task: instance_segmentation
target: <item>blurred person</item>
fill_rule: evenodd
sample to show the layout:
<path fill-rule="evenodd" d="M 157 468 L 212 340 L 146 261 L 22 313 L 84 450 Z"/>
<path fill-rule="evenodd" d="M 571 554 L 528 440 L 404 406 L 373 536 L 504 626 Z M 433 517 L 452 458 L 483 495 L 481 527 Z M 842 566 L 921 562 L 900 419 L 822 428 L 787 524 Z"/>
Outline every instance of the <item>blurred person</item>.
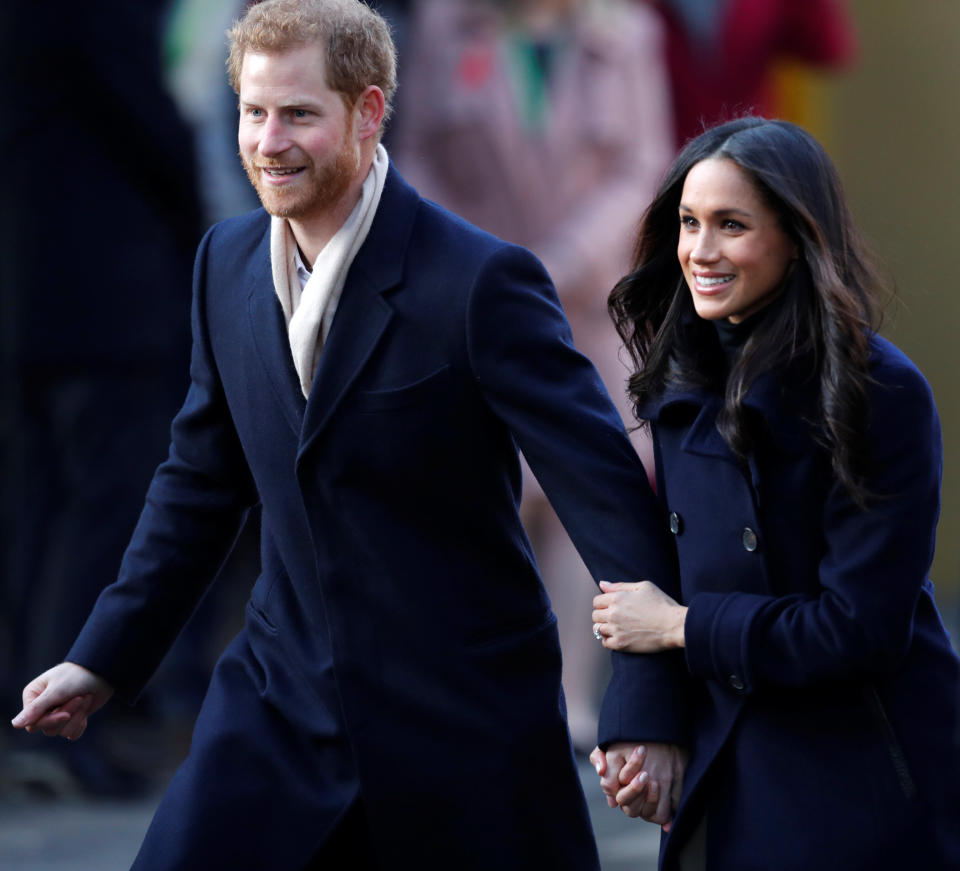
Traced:
<path fill-rule="evenodd" d="M 199 245 L 194 276 L 192 384 L 173 426 L 169 458 L 156 472 L 116 582 L 105 589 L 66 660 L 28 684 L 14 726 L 76 740 L 112 694 L 135 699 L 210 582 L 251 506 L 262 506 L 262 571 L 251 592 L 246 624 L 220 658 L 195 727 L 190 753 L 161 802 L 134 865 L 135 869 L 352 867 L 597 869 L 598 859 L 564 716 L 556 626 L 518 515 L 521 447 L 597 578 L 647 577 L 669 586 L 666 527 L 641 465 L 594 368 L 575 348 L 551 281 L 536 258 L 421 199 L 393 168 L 379 139 L 395 85 L 394 52 L 385 21 L 357 0 L 270 0 L 253 6 L 231 32 L 230 76 L 239 95 L 241 155 L 264 208 L 214 226 Z M 645 687 L 670 685 L 677 658 L 618 655 L 605 709 L 612 737 L 675 735 L 677 713 L 666 705 L 640 712 L 631 702 Z"/>
<path fill-rule="evenodd" d="M 390 25 L 392 38 L 396 49 L 397 59 L 397 80 L 402 82 L 404 74 L 403 68 L 407 54 L 407 41 L 412 10 L 416 0 L 370 0 L 370 4 Z M 393 98 L 393 119 L 404 116 L 405 88 L 399 87 Z M 396 125 L 395 121 L 384 128 L 381 140 L 385 147 L 392 151 L 394 147 L 393 141 Z"/>
<path fill-rule="evenodd" d="M 199 198 L 203 207 L 204 226 L 254 209 L 259 204 L 255 193 L 250 186 L 237 153 L 237 121 L 236 96 L 222 75 L 227 56 L 226 30 L 249 4 L 249 0 L 171 0 L 164 42 L 164 74 L 171 94 L 192 132 L 197 164 L 205 168 L 197 180 Z"/>
<path fill-rule="evenodd" d="M 646 216 L 637 240 L 635 269 L 611 294 L 611 309 L 638 368 L 630 384 L 638 418 L 650 421 L 657 449 L 658 492 L 669 512 L 681 582 L 672 589 L 649 583 L 603 585 L 592 616 L 605 647 L 642 654 L 681 649 L 686 659 L 693 723 L 691 751 L 681 793 L 667 794 L 637 769 L 643 752 L 603 784 L 626 812 L 663 823 L 677 810 L 660 852 L 663 869 L 832 868 L 853 871 L 960 868 L 960 663 L 940 620 L 929 575 L 939 510 L 942 460 L 941 430 L 930 386 L 908 357 L 877 334 L 884 288 L 849 213 L 835 169 L 820 145 L 799 126 L 745 117 L 709 130 L 682 150 Z M 637 703 L 657 706 L 670 700 L 651 693 Z"/>
<path fill-rule="evenodd" d="M 749 112 L 770 117 L 783 114 L 778 104 L 775 72 L 779 61 L 794 60 L 817 68 L 838 68 L 851 61 L 856 51 L 856 39 L 848 0 L 660 0 L 636 0 L 642 5 L 651 4 L 661 12 L 666 28 L 666 54 L 670 75 L 677 142 L 681 145 L 715 124 Z"/>
<path fill-rule="evenodd" d="M 659 23 L 654 12 L 615 0 L 525 0 L 513 3 L 473 0 L 425 0 L 418 5 L 410 26 L 411 56 L 401 80 L 405 101 L 396 132 L 396 163 L 423 196 L 433 199 L 493 234 L 529 248 L 542 260 L 555 284 L 578 346 L 596 365 L 623 418 L 629 418 L 625 387 L 627 368 L 619 358 L 620 342 L 606 312 L 606 294 L 628 268 L 631 239 L 641 214 L 673 153 L 670 99 Z M 587 617 L 592 590 L 587 569 L 537 483 L 528 473 L 524 485 L 523 518 L 560 626 L 564 684 L 574 745 L 586 754 L 596 744 L 599 677 L 607 659 L 591 636 Z M 638 432 L 634 444 L 649 461 L 649 442 Z"/>
<path fill-rule="evenodd" d="M 0 299 L 2 303 L 2 522 L 0 526 L 0 593 L 3 646 L 0 684 L 7 704 L 18 703 L 23 676 L 64 656 L 107 578 L 114 576 L 143 502 L 143 491 L 169 443 L 169 421 L 187 384 L 189 329 L 187 284 L 200 227 L 190 135 L 162 87 L 159 46 L 164 4 L 158 1 L 100 7 L 54 0 L 46 4 L 9 3 L 0 11 L 0 74 L 4 82 L 0 153 L 8 170 L 1 216 Z M 10 788 L 116 796 L 147 788 L 145 764 L 120 758 L 109 728 L 100 727 L 81 748 L 26 740 L 3 758 L 3 779 Z"/>

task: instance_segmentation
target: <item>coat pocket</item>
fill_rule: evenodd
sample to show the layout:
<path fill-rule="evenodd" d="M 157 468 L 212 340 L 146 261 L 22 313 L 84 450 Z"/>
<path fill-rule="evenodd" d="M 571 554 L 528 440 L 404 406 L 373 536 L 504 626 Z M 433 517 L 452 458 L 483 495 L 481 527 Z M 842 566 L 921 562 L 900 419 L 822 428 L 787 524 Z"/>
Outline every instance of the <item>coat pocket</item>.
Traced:
<path fill-rule="evenodd" d="M 450 364 L 445 366 L 411 383 L 387 389 L 358 391 L 353 404 L 359 411 L 368 412 L 387 411 L 418 404 L 430 399 L 451 387 L 453 382 L 453 373 Z"/>
<path fill-rule="evenodd" d="M 279 631 L 278 627 L 262 608 L 257 605 L 252 599 L 247 604 L 246 608 L 249 619 L 251 618 L 270 635 L 276 635 Z"/>
<path fill-rule="evenodd" d="M 875 686 L 871 684 L 864 687 L 862 691 L 867 705 L 884 741 L 885 747 L 894 769 L 900 787 L 908 801 L 916 799 L 918 793 L 916 784 L 910 771 L 902 746 L 890 720 L 882 700 Z"/>

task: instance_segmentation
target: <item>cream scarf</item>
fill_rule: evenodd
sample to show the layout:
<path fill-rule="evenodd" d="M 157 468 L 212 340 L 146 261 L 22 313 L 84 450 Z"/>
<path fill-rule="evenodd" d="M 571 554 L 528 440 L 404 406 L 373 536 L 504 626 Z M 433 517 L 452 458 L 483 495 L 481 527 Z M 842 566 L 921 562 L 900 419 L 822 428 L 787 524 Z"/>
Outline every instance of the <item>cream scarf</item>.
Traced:
<path fill-rule="evenodd" d="M 297 245 L 286 218 L 271 217 L 270 253 L 274 287 L 285 316 L 293 359 L 304 396 L 308 397 L 322 346 L 328 335 L 348 271 L 358 250 L 366 239 L 381 197 L 389 162 L 385 147 L 378 145 L 371 168 L 363 184 L 360 201 L 345 222 L 318 255 L 309 279 L 302 287 L 297 270 Z"/>

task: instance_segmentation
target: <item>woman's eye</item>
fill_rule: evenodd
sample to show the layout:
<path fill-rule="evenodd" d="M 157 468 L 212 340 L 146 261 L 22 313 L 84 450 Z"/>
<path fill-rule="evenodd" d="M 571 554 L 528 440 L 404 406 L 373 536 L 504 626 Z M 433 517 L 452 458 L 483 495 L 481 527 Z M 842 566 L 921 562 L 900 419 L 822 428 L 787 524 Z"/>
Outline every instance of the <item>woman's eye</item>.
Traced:
<path fill-rule="evenodd" d="M 688 229 L 695 229 L 697 225 L 696 220 L 692 216 L 684 215 L 680 215 L 680 223 L 681 227 Z"/>
<path fill-rule="evenodd" d="M 745 228 L 743 224 L 735 220 L 728 219 L 723 221 L 723 228 L 728 230 L 741 231 Z"/>

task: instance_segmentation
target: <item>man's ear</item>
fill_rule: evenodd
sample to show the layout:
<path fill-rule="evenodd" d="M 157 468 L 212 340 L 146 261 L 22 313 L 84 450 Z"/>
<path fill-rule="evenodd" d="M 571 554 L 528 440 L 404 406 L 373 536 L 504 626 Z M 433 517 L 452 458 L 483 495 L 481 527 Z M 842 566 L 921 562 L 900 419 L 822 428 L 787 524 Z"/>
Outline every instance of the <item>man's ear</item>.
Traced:
<path fill-rule="evenodd" d="M 377 134 L 383 120 L 385 109 L 385 98 L 381 89 L 374 85 L 370 85 L 362 92 L 355 105 L 354 121 L 356 133 L 359 140 L 363 141 Z"/>

